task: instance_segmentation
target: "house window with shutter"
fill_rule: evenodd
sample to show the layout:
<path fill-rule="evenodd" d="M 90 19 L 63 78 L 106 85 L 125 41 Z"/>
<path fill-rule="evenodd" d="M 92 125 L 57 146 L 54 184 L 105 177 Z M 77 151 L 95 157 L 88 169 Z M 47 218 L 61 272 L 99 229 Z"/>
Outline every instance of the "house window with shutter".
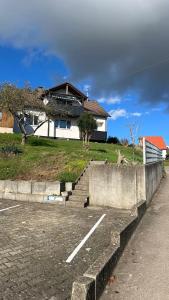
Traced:
<path fill-rule="evenodd" d="M 55 120 L 55 126 L 56 128 L 65 129 L 70 129 L 71 127 L 71 121 L 69 120 L 65 120 L 61 119 L 63 120 Z"/>
<path fill-rule="evenodd" d="M 67 121 L 65 120 L 60 120 L 60 128 L 65 129 L 67 128 Z"/>

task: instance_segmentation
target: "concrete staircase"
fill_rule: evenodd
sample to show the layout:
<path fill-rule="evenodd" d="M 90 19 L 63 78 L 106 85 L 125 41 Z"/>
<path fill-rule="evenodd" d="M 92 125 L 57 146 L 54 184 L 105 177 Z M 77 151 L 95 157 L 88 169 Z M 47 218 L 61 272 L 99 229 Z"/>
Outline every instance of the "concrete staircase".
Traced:
<path fill-rule="evenodd" d="M 76 183 L 75 188 L 72 192 L 72 195 L 70 195 L 68 201 L 66 202 L 66 206 L 73 207 L 84 207 L 88 206 L 89 202 L 89 174 L 90 164 L 89 164 L 79 178 Z"/>
<path fill-rule="evenodd" d="M 94 165 L 106 164 L 108 162 L 106 161 L 90 161 L 88 165 L 80 176 L 76 182 L 75 187 L 68 199 L 68 201 L 66 201 L 66 206 L 73 207 L 87 207 L 89 204 L 89 176 L 90 168 Z"/>

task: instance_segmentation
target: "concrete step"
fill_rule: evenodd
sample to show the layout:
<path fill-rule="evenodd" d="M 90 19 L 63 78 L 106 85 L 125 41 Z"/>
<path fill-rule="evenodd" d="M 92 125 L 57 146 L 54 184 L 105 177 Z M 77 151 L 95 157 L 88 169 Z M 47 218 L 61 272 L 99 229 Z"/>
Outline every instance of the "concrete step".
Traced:
<path fill-rule="evenodd" d="M 89 182 L 89 178 L 81 178 L 78 182 L 78 183 L 83 184 L 88 184 Z"/>
<path fill-rule="evenodd" d="M 72 195 L 75 196 L 73 195 L 77 195 L 81 196 L 82 195 L 87 196 L 89 194 L 88 190 L 77 189 L 73 191 Z"/>
<path fill-rule="evenodd" d="M 66 200 L 66 207 L 71 207 L 84 208 L 85 206 L 85 202 L 76 201 L 72 201 L 68 200 L 67 202 Z"/>
<path fill-rule="evenodd" d="M 78 183 L 75 187 L 74 192 L 75 190 L 88 191 L 89 189 L 89 188 L 88 184 L 82 184 Z"/>
<path fill-rule="evenodd" d="M 86 195 L 72 195 L 69 197 L 69 201 L 76 201 L 81 202 L 85 202 L 87 197 Z"/>

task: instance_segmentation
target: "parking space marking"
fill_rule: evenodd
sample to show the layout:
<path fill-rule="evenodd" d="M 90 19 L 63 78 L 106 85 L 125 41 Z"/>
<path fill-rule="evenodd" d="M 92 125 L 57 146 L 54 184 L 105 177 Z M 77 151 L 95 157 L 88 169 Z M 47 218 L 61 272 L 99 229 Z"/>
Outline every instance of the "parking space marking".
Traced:
<path fill-rule="evenodd" d="M 98 226 L 102 221 L 106 215 L 107 214 L 103 214 L 99 220 L 97 222 L 91 229 L 88 233 L 80 243 L 75 249 L 72 253 L 68 258 L 66 261 L 66 263 L 70 263 L 79 251 L 89 238 L 96 229 Z"/>
<path fill-rule="evenodd" d="M 19 207 L 21 205 L 16 205 L 14 206 L 9 207 L 2 209 L 0 209 L 0 212 L 12 209 L 13 208 Z"/>

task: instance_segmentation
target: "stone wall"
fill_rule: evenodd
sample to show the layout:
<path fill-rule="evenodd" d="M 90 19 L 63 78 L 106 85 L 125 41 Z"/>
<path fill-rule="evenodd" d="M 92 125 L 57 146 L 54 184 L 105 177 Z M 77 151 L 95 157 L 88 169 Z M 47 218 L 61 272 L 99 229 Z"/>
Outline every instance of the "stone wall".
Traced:
<path fill-rule="evenodd" d="M 160 183 L 162 176 L 162 163 L 156 163 L 146 166 L 141 165 L 139 166 L 117 166 L 108 164 L 106 165 L 94 165 L 90 168 L 89 177 L 89 193 L 90 205 L 106 206 L 119 208 L 124 209 L 130 209 L 138 203 L 143 200 L 150 202 Z"/>
<path fill-rule="evenodd" d="M 58 181 L 52 182 L 45 182 L 25 181 L 18 181 L 4 180 L 0 180 L 0 199 L 21 200 L 21 201 L 42 202 L 46 200 L 47 200 L 48 196 L 51 195 L 57 195 L 59 196 L 64 189 L 64 185 Z"/>

